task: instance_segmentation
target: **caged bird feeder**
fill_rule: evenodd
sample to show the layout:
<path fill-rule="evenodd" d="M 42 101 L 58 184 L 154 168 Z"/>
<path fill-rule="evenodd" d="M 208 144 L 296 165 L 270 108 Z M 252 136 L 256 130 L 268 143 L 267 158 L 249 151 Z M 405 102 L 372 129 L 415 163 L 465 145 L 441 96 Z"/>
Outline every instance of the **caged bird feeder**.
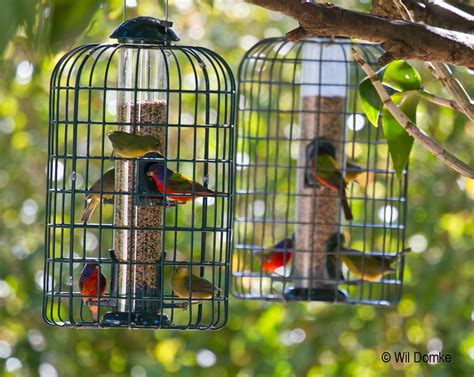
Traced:
<path fill-rule="evenodd" d="M 257 43 L 244 57 L 239 68 L 239 98 L 236 167 L 236 195 L 233 252 L 233 295 L 243 299 L 320 301 L 388 305 L 396 303 L 401 295 L 403 276 L 403 258 L 405 238 L 407 171 L 398 179 L 391 165 L 387 146 L 382 129 L 371 126 L 364 115 L 358 96 L 358 83 L 365 77 L 351 57 L 351 47 L 357 45 L 371 65 L 375 65 L 381 51 L 377 46 L 340 39 L 314 38 L 293 43 L 281 38 L 272 38 Z"/>
<path fill-rule="evenodd" d="M 54 69 L 51 80 L 47 181 L 46 250 L 44 282 L 44 318 L 47 323 L 58 326 L 193 329 L 219 329 L 226 322 L 228 311 L 229 260 L 232 217 L 235 94 L 236 90 L 233 75 L 227 63 L 216 53 L 206 48 L 175 45 L 179 39 L 170 22 L 148 17 L 137 17 L 123 22 L 111 35 L 118 42 L 113 44 L 89 44 L 73 49 L 61 58 Z"/>

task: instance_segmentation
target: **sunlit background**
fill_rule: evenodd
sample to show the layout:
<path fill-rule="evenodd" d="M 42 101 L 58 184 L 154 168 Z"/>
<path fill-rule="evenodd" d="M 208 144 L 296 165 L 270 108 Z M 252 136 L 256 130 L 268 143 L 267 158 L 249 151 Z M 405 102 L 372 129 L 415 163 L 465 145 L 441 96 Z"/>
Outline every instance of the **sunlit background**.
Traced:
<path fill-rule="evenodd" d="M 41 317 L 44 239 L 44 199 L 48 120 L 48 88 L 51 71 L 59 57 L 72 47 L 83 43 L 108 41 L 108 35 L 122 20 L 122 1 L 2 0 L 0 30 L 0 146 L 2 153 L 0 164 L 0 243 L 2 251 L 0 269 L 0 370 L 3 376 L 36 376 L 45 377 L 68 376 L 240 376 L 469 376 L 474 368 L 473 294 L 474 270 L 473 247 L 474 221 L 473 217 L 474 181 L 461 178 L 433 158 L 429 153 L 415 145 L 410 164 L 408 228 L 408 244 L 414 251 L 406 260 L 404 294 L 399 306 L 392 308 L 320 304 L 247 302 L 232 299 L 228 327 L 218 332 L 191 332 L 57 329 L 44 324 Z M 179 0 L 170 2 L 170 17 L 184 44 L 198 44 L 213 49 L 225 57 L 235 71 L 245 51 L 262 38 L 278 36 L 297 26 L 295 22 L 280 15 L 239 2 L 224 0 L 208 1 Z M 474 124 L 451 110 L 424 103 L 417 116 L 418 124 L 468 163 L 474 164 L 473 148 Z M 383 351 L 440 352 L 452 354 L 452 363 L 439 365 L 383 363 L 379 358 Z M 127 0 L 127 17 L 142 15 L 164 17 L 162 2 L 152 0 Z M 456 73 L 470 93 L 474 93 L 474 72 L 459 68 Z M 446 95 L 418 63 L 427 90 Z M 366 11 L 370 5 L 368 1 L 339 1 L 343 6 Z M 396 218 L 399 214 L 390 206 L 377 214 L 381 218 Z M 363 120 L 354 119 L 353 128 L 364 127 Z M 240 163 L 249 159 L 248 155 L 237 154 Z"/>

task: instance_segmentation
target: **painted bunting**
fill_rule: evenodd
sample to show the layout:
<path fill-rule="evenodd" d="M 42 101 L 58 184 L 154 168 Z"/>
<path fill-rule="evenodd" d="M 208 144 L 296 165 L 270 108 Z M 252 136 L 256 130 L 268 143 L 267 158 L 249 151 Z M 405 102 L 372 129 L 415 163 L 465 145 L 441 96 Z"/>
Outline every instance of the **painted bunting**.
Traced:
<path fill-rule="evenodd" d="M 167 168 L 163 162 L 152 163 L 148 168 L 146 174 L 151 177 L 152 177 L 159 191 L 168 195 L 168 198 L 182 204 L 202 196 L 211 196 L 218 193 L 206 188 L 202 185 L 185 176 L 180 173 Z M 169 194 L 190 194 L 187 196 L 175 196 Z M 166 188 L 164 187 L 165 183 L 165 176 L 166 178 Z"/>
<path fill-rule="evenodd" d="M 338 169 L 338 165 L 333 155 L 334 148 L 328 141 L 323 138 L 319 138 L 310 152 L 309 157 L 310 173 L 319 184 L 330 189 L 341 193 L 341 203 L 346 220 L 352 220 L 353 216 L 347 200 L 346 191 L 346 182 Z"/>
<path fill-rule="evenodd" d="M 338 234 L 334 234 L 328 242 L 328 251 L 334 252 L 329 256 L 335 260 L 338 256 L 353 275 L 359 279 L 370 282 L 378 282 L 386 275 L 396 271 L 391 266 L 394 262 L 399 260 L 401 256 L 410 251 L 410 248 L 405 249 L 396 255 L 385 256 L 368 254 L 357 251 L 348 250 L 342 246 L 344 238 L 340 233 L 339 246 L 340 253 L 337 257 L 334 253 L 336 252 Z"/>
<path fill-rule="evenodd" d="M 291 238 L 285 239 L 279 242 L 271 248 L 273 250 L 264 254 L 259 252 L 261 260 L 261 268 L 264 273 L 274 273 L 276 269 L 285 265 L 290 262 L 293 252 L 294 236 Z"/>
<path fill-rule="evenodd" d="M 102 196 L 102 199 L 112 199 L 114 194 L 107 193 L 103 193 L 101 197 L 100 192 L 102 187 L 102 192 L 115 192 L 115 170 L 113 168 L 109 170 L 97 181 L 89 188 L 89 191 L 94 191 L 85 195 L 87 201 L 87 205 L 81 217 L 81 222 L 87 222 L 97 206 L 100 202 Z"/>
<path fill-rule="evenodd" d="M 113 131 L 108 133 L 108 137 L 112 144 L 114 152 L 118 155 L 125 158 L 136 158 L 151 152 L 157 152 L 160 143 L 157 138 L 151 135 L 138 135 L 120 131 Z"/>
<path fill-rule="evenodd" d="M 345 178 L 346 185 L 353 181 L 356 181 L 357 177 L 365 171 L 361 167 L 349 161 L 346 161 Z M 321 144 L 321 143 L 325 145 L 326 152 L 328 153 L 335 159 L 336 152 L 334 147 L 329 141 L 326 137 L 317 137 L 308 147 L 314 149 L 315 144 Z M 310 152 L 314 154 L 315 152 L 310 150 Z"/>
<path fill-rule="evenodd" d="M 218 294 L 221 289 L 216 287 L 210 282 L 191 273 L 191 282 L 190 279 L 190 268 L 186 266 L 179 266 L 173 273 L 171 277 L 171 285 L 174 292 L 179 298 L 204 299 L 209 299 Z"/>
<path fill-rule="evenodd" d="M 99 269 L 99 263 L 87 263 L 84 267 L 82 271 L 80 276 L 79 283 L 80 292 L 82 296 L 97 296 L 95 297 L 84 297 L 83 301 L 86 305 L 90 302 L 96 302 L 99 300 L 98 296 L 104 296 L 105 291 L 106 287 L 106 278 Z M 98 320 L 98 306 L 89 306 L 93 320 L 96 321 Z"/>

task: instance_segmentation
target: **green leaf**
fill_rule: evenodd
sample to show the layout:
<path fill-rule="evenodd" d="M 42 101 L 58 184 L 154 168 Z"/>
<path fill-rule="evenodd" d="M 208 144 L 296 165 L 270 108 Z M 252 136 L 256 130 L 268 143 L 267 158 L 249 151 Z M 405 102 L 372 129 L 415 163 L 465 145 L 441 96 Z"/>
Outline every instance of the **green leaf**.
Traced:
<path fill-rule="evenodd" d="M 7 45 L 14 36 L 20 26 L 24 26 L 25 30 L 28 35 L 32 34 L 33 27 L 35 20 L 35 14 L 36 0 L 2 0 L 0 10 L 0 55 Z"/>
<path fill-rule="evenodd" d="M 400 92 L 412 90 L 416 90 L 421 88 L 421 78 L 418 72 L 409 64 L 403 61 L 399 60 L 390 63 L 375 73 L 381 82 L 386 88 L 389 93 Z M 369 78 L 365 77 L 359 84 L 359 92 L 363 109 L 368 119 L 374 126 L 378 127 L 378 121 L 383 105 L 378 95 Z"/>
<path fill-rule="evenodd" d="M 388 143 L 389 151 L 397 177 L 401 178 L 403 171 L 407 165 L 412 148 L 414 140 L 405 130 L 391 114 L 385 106 L 382 112 L 382 123 L 385 137 Z M 416 121 L 416 112 L 419 101 L 419 98 L 414 95 L 404 99 L 399 108 L 414 122 Z M 400 103 L 401 99 L 396 93 L 391 99 L 397 104 Z"/>
<path fill-rule="evenodd" d="M 421 78 L 418 72 L 409 64 L 403 61 L 399 60 L 398 61 L 394 61 L 386 65 L 382 80 L 383 84 L 401 92 L 420 89 L 421 87 Z"/>
<path fill-rule="evenodd" d="M 69 0 L 52 0 L 52 12 L 50 42 L 54 51 L 58 51 L 73 43 L 77 38 L 85 32 L 95 15 L 102 5 L 103 0 L 82 0 L 80 4 Z"/>
<path fill-rule="evenodd" d="M 369 78 L 367 77 L 361 81 L 359 85 L 359 92 L 361 100 L 362 107 L 368 119 L 374 126 L 378 127 L 378 120 L 382 106 L 382 102 L 379 97 Z"/>

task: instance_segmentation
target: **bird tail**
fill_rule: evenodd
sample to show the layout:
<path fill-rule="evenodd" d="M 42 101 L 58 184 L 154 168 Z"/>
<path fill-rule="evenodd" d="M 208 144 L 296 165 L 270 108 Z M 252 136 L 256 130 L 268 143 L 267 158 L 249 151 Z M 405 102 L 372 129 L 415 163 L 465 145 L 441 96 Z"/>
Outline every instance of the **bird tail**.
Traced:
<path fill-rule="evenodd" d="M 341 270 L 340 262 L 336 257 L 335 255 L 328 255 L 330 256 L 326 256 L 326 265 L 327 271 L 329 278 L 335 280 L 344 281 L 345 279 L 342 273 L 342 268 Z"/>
<path fill-rule="evenodd" d="M 81 221 L 84 222 L 88 222 L 90 218 L 90 217 L 99 203 L 100 201 L 98 198 L 94 197 L 89 200 L 88 204 L 81 217 Z"/>
<path fill-rule="evenodd" d="M 333 251 L 337 246 L 339 244 L 340 249 L 342 249 L 344 241 L 345 241 L 344 236 L 342 233 L 333 233 L 326 243 L 326 252 L 329 253 Z"/>
<path fill-rule="evenodd" d="M 337 233 L 333 233 L 326 243 L 326 253 L 329 255 L 326 255 L 326 267 L 328 275 L 331 279 L 342 281 L 345 280 L 342 273 L 341 265 L 340 260 L 337 259 L 334 253 L 338 245 L 340 250 L 343 248 L 344 239 L 344 235 L 341 233 L 335 232 Z"/>
<path fill-rule="evenodd" d="M 353 215 L 350 208 L 348 203 L 345 189 L 343 189 L 342 194 L 341 203 L 344 213 L 346 220 L 351 221 L 349 220 L 353 220 Z"/>

